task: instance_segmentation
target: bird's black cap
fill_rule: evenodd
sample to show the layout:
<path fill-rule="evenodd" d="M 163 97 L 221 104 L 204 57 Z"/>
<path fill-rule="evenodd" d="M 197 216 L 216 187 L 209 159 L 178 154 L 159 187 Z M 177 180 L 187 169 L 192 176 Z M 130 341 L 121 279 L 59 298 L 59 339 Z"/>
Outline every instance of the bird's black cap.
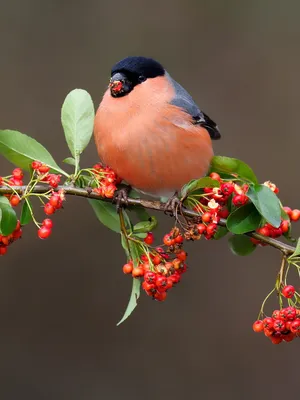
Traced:
<path fill-rule="evenodd" d="M 120 61 L 113 66 L 111 72 L 111 76 L 119 72 L 123 73 L 127 75 L 143 76 L 147 79 L 148 78 L 154 78 L 158 76 L 162 76 L 166 73 L 162 65 L 153 59 L 139 56 L 135 56 L 133 57 L 128 57 Z"/>

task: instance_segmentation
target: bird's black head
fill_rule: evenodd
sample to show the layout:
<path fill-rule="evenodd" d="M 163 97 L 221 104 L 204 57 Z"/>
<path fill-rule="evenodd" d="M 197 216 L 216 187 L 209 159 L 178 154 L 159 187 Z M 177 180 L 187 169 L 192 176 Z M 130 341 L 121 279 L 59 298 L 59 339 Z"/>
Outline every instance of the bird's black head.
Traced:
<path fill-rule="evenodd" d="M 154 78 L 158 76 L 163 76 L 165 73 L 165 71 L 161 64 L 154 60 L 150 58 L 142 57 L 127 57 L 114 65 L 111 71 L 110 89 L 112 97 L 121 97 L 127 95 L 137 85 L 145 81 L 150 78 Z"/>

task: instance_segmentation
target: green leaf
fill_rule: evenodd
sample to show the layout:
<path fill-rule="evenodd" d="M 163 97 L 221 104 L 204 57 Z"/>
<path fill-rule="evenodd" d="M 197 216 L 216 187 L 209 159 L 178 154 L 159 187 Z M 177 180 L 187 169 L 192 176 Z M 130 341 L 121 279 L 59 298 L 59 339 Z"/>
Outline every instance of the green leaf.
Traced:
<path fill-rule="evenodd" d="M 220 182 L 209 177 L 205 177 L 191 181 L 187 184 L 182 187 L 181 192 L 182 197 L 184 197 L 189 193 L 193 192 L 193 191 L 207 187 L 220 187 Z"/>
<path fill-rule="evenodd" d="M 61 112 L 61 120 L 68 146 L 75 160 L 76 167 L 78 167 L 80 155 L 89 143 L 93 132 L 93 127 L 95 114 L 93 102 L 88 92 L 81 89 L 75 89 L 68 94 L 63 104 Z"/>
<path fill-rule="evenodd" d="M 212 160 L 210 170 L 210 172 L 224 173 L 235 174 L 240 178 L 245 179 L 255 184 L 259 183 L 252 169 L 247 164 L 240 160 L 233 158 L 226 157 L 220 156 L 215 156 Z"/>
<path fill-rule="evenodd" d="M 39 143 L 34 139 L 28 136 L 17 131 L 9 130 L 0 130 L 0 153 L 11 162 L 17 166 L 26 170 L 30 170 L 30 166 L 31 162 L 35 160 L 43 163 L 49 166 L 53 172 L 62 174 L 68 177 L 69 175 L 58 166 L 49 152 Z"/>
<path fill-rule="evenodd" d="M 133 226 L 133 232 L 135 233 L 143 233 L 151 231 L 155 229 L 157 225 L 157 219 L 153 216 L 152 216 L 147 220 L 149 221 L 142 221 Z"/>
<path fill-rule="evenodd" d="M 137 305 L 137 301 L 140 295 L 140 290 L 141 282 L 138 278 L 133 278 L 133 282 L 131 294 L 130 299 L 125 312 L 122 318 L 118 323 L 117 326 L 124 322 L 131 314 L 133 312 Z M 133 263 L 135 268 L 138 266 L 139 262 L 139 253 L 138 246 L 133 242 L 131 241 L 129 242 L 130 250 L 133 259 Z M 126 241 L 122 234 L 122 244 L 128 256 L 128 252 L 126 248 Z"/>
<path fill-rule="evenodd" d="M 273 226 L 277 228 L 281 225 L 281 208 L 279 200 L 275 193 L 268 187 L 264 185 L 256 185 L 254 186 L 250 186 L 248 190 L 247 195 L 251 200 L 254 205 L 259 212 L 265 219 L 268 222 Z"/>
<path fill-rule="evenodd" d="M 218 240 L 222 238 L 228 233 L 228 229 L 227 228 L 222 226 L 218 226 L 217 230 L 213 237 L 216 240 Z"/>
<path fill-rule="evenodd" d="M 131 294 L 130 299 L 124 314 L 122 318 L 117 324 L 118 327 L 121 323 L 122 323 L 129 317 L 136 307 L 137 305 L 137 301 L 139 298 L 140 294 L 140 290 L 141 282 L 139 279 L 135 278 L 133 278 L 133 282 Z"/>
<path fill-rule="evenodd" d="M 297 242 L 297 243 L 294 253 L 288 258 L 290 259 L 296 257 L 298 257 L 300 254 L 300 237 Z"/>
<path fill-rule="evenodd" d="M 256 230 L 259 226 L 261 221 L 261 216 L 255 207 L 251 202 L 245 205 L 238 208 L 229 215 L 227 221 L 227 227 L 230 232 L 237 234 L 241 234 L 249 232 Z"/>
<path fill-rule="evenodd" d="M 21 213 L 20 220 L 21 225 L 25 225 L 32 221 L 32 216 L 30 210 L 30 206 L 32 210 L 32 206 L 29 199 L 26 199 L 23 205 Z"/>
<path fill-rule="evenodd" d="M 243 235 L 235 235 L 229 238 L 229 246 L 232 252 L 236 255 L 241 256 L 245 256 L 250 254 L 256 249 L 256 245 L 251 242 L 250 237 Z"/>
<path fill-rule="evenodd" d="M 89 202 L 94 210 L 97 217 L 100 222 L 107 227 L 112 230 L 118 233 L 122 232 L 121 231 L 120 224 L 120 219 L 119 215 L 116 210 L 116 206 L 111 203 L 99 200 L 89 199 Z M 123 209 L 123 213 L 125 224 L 126 229 L 131 230 L 131 223 L 127 214 Z"/>
<path fill-rule="evenodd" d="M 63 161 L 64 163 L 74 166 L 76 165 L 76 162 L 74 158 L 72 157 L 67 157 L 69 158 L 65 158 Z"/>
<path fill-rule="evenodd" d="M 145 239 L 147 237 L 147 233 L 134 233 L 134 237 L 140 238 L 141 239 Z"/>
<path fill-rule="evenodd" d="M 15 212 L 11 206 L 8 199 L 6 197 L 2 196 L 0 198 L 0 233 L 6 236 L 12 233 L 16 227 L 17 223 L 17 217 Z"/>
<path fill-rule="evenodd" d="M 90 199 L 88 200 L 94 210 L 97 217 L 101 223 L 110 229 L 118 233 L 120 233 L 120 225 L 119 216 L 114 205 L 108 202 L 102 201 L 100 200 Z"/>

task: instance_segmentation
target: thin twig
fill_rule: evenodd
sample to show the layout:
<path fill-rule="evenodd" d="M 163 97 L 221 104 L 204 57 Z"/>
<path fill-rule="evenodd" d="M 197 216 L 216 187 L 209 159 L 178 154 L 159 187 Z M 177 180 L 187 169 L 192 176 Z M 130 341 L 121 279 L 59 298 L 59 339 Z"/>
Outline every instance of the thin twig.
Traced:
<path fill-rule="evenodd" d="M 52 190 L 56 191 L 63 190 L 65 194 L 72 195 L 109 202 L 111 203 L 112 199 L 104 198 L 98 194 L 90 190 L 90 188 L 85 189 L 72 186 L 59 186 Z M 296 248 L 275 239 L 261 235 L 255 232 L 245 234 L 273 247 L 280 251 L 286 256 L 293 254 Z M 165 210 L 165 203 L 159 202 L 161 201 L 140 199 L 128 198 L 128 204 L 131 206 L 141 206 L 146 209 L 150 209 L 158 211 L 173 211 L 170 209 Z M 0 189 L 0 194 L 9 194 L 13 192 L 17 193 L 21 195 L 25 193 L 27 186 L 16 186 L 12 188 L 2 186 Z M 45 193 L 52 189 L 49 185 L 36 185 L 32 191 L 32 193 Z M 182 208 L 182 214 L 187 217 L 193 218 L 201 218 L 201 216 L 195 211 Z M 226 226 L 226 220 L 221 218 L 217 225 Z M 120 202 L 124 202 L 123 198 Z"/>

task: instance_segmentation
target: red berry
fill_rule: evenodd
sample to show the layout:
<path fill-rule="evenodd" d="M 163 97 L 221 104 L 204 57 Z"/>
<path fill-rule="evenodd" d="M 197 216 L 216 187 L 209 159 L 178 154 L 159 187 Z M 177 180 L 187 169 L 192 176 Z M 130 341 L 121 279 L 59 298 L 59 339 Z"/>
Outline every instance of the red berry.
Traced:
<path fill-rule="evenodd" d="M 212 218 L 212 214 L 208 212 L 205 212 L 202 216 L 202 221 L 206 223 L 209 223 L 210 222 Z"/>
<path fill-rule="evenodd" d="M 274 336 L 270 337 L 270 338 L 273 344 L 280 344 L 282 341 L 283 340 L 282 336 Z"/>
<path fill-rule="evenodd" d="M 149 245 L 151 245 L 152 244 L 154 240 L 154 236 L 152 232 L 149 232 L 144 240 L 145 243 Z"/>
<path fill-rule="evenodd" d="M 283 220 L 281 223 L 280 227 L 282 232 L 283 233 L 287 233 L 289 231 L 290 223 L 288 220 Z"/>
<path fill-rule="evenodd" d="M 215 233 L 217 229 L 217 225 L 213 223 L 210 223 L 206 228 L 207 235 L 211 236 Z"/>
<path fill-rule="evenodd" d="M 296 309 L 294 307 L 290 306 L 288 307 L 287 307 L 285 311 L 286 317 L 289 320 L 294 320 L 296 316 Z"/>
<path fill-rule="evenodd" d="M 218 216 L 221 218 L 225 218 L 226 219 L 230 213 L 227 207 L 226 206 L 222 207 L 218 212 Z"/>
<path fill-rule="evenodd" d="M 290 215 L 290 219 L 295 222 L 296 221 L 298 221 L 300 217 L 300 210 L 296 209 L 294 211 L 293 209 Z"/>
<path fill-rule="evenodd" d="M 49 237 L 51 233 L 51 229 L 47 228 L 44 226 L 42 226 L 38 231 L 38 235 L 40 239 L 45 239 Z"/>
<path fill-rule="evenodd" d="M 272 314 L 272 318 L 275 319 L 273 320 L 280 319 L 280 310 L 274 310 Z"/>
<path fill-rule="evenodd" d="M 151 284 L 156 282 L 157 274 L 151 271 L 147 271 L 144 276 L 144 280 L 149 283 L 151 283 Z"/>
<path fill-rule="evenodd" d="M 185 261 L 187 257 L 187 253 L 183 250 L 181 251 L 180 252 L 176 254 L 177 258 L 181 261 Z"/>
<path fill-rule="evenodd" d="M 170 234 L 166 234 L 163 239 L 163 243 L 167 246 L 171 246 L 175 244 L 175 240 L 172 238 Z"/>
<path fill-rule="evenodd" d="M 10 204 L 14 207 L 15 207 L 20 203 L 20 199 L 18 195 L 12 195 L 10 199 Z"/>
<path fill-rule="evenodd" d="M 57 194 L 53 194 L 50 198 L 49 202 L 54 208 L 58 208 L 57 207 L 60 201 L 60 196 Z"/>
<path fill-rule="evenodd" d="M 56 188 L 57 188 L 61 178 L 61 175 L 51 174 L 49 174 L 47 178 L 47 181 L 51 187 Z M 107 195 L 106 197 L 108 197 Z"/>
<path fill-rule="evenodd" d="M 41 167 L 42 163 L 38 161 L 34 161 L 31 163 L 31 167 L 35 170 L 39 169 Z"/>
<path fill-rule="evenodd" d="M 181 278 L 181 277 L 180 273 L 176 271 L 176 272 L 172 274 L 169 278 L 172 280 L 173 284 L 175 284 L 179 282 Z"/>
<path fill-rule="evenodd" d="M 23 185 L 23 181 L 19 179 L 15 178 L 11 178 L 13 179 L 10 179 L 10 184 L 13 186 L 21 186 Z"/>
<path fill-rule="evenodd" d="M 20 180 L 22 179 L 24 175 L 23 172 L 21 168 L 15 168 L 12 173 L 14 177 L 15 178 Z"/>
<path fill-rule="evenodd" d="M 182 243 L 184 239 L 182 235 L 180 233 L 175 239 L 175 243 L 180 244 Z"/>
<path fill-rule="evenodd" d="M 234 185 L 231 183 L 225 183 L 221 184 L 220 188 L 221 192 L 227 196 L 231 195 L 233 193 L 234 189 Z"/>
<path fill-rule="evenodd" d="M 166 286 L 168 285 L 168 281 L 166 277 L 164 276 L 157 276 L 155 283 L 159 291 L 162 292 L 166 290 Z"/>
<path fill-rule="evenodd" d="M 281 319 L 275 319 L 273 323 L 273 327 L 275 331 L 283 332 L 286 328 L 286 326 L 285 322 Z"/>
<path fill-rule="evenodd" d="M 220 181 L 221 179 L 220 175 L 217 173 L 213 172 L 209 175 L 213 180 L 217 180 Z"/>
<path fill-rule="evenodd" d="M 134 278 L 141 277 L 144 275 L 144 269 L 141 267 L 135 267 L 137 268 L 133 268 L 132 273 L 132 275 Z"/>
<path fill-rule="evenodd" d="M 248 201 L 248 197 L 244 194 L 237 194 L 239 195 L 235 195 L 232 199 L 232 203 L 237 207 L 241 206 L 247 203 Z"/>
<path fill-rule="evenodd" d="M 40 173 L 44 174 L 49 172 L 50 168 L 46 165 L 40 165 L 38 169 Z"/>
<path fill-rule="evenodd" d="M 206 226 L 205 225 L 201 223 L 202 224 L 198 224 L 197 227 L 199 234 L 201 234 L 205 233 L 206 229 Z"/>
<path fill-rule="evenodd" d="M 114 194 L 117 189 L 117 188 L 114 184 L 110 184 L 104 188 L 104 196 L 107 198 L 113 198 L 114 196 Z"/>
<path fill-rule="evenodd" d="M 20 227 L 19 229 L 15 229 L 15 231 L 13 233 L 13 238 L 14 240 L 18 239 L 22 237 L 22 230 Z"/>
<path fill-rule="evenodd" d="M 291 298 L 293 297 L 295 293 L 295 289 L 294 286 L 290 285 L 285 286 L 282 290 L 282 295 L 286 298 Z"/>
<path fill-rule="evenodd" d="M 157 255 L 155 256 L 154 257 L 152 261 L 154 265 L 159 265 L 161 262 L 161 257 Z"/>
<path fill-rule="evenodd" d="M 263 324 L 264 328 L 269 330 L 273 328 L 273 319 L 269 317 L 267 317 L 263 320 Z"/>
<path fill-rule="evenodd" d="M 148 293 L 154 294 L 156 292 L 156 288 L 154 283 L 148 283 L 147 281 L 143 281 L 142 286 L 143 289 Z"/>
<path fill-rule="evenodd" d="M 4 245 L 0 245 L 0 255 L 5 255 L 7 252 L 7 246 Z"/>
<path fill-rule="evenodd" d="M 269 231 L 268 227 L 264 227 L 266 226 L 263 227 L 258 229 L 257 232 L 262 235 L 265 236 L 270 236 L 270 229 Z"/>
<path fill-rule="evenodd" d="M 172 288 L 173 284 L 172 278 L 171 280 L 169 276 L 167 279 L 167 281 L 166 290 L 170 290 L 168 289 Z"/>
<path fill-rule="evenodd" d="M 254 332 L 262 332 L 264 329 L 263 321 L 262 320 L 258 320 L 254 322 L 252 327 L 253 327 Z"/>
<path fill-rule="evenodd" d="M 282 336 L 284 341 L 289 342 L 290 342 L 295 338 L 295 334 L 293 332 L 289 332 L 289 333 Z"/>
<path fill-rule="evenodd" d="M 286 213 L 289 217 L 290 216 L 292 212 L 292 209 L 289 207 L 283 207 L 283 209 Z"/>
<path fill-rule="evenodd" d="M 298 320 L 294 320 L 291 324 L 290 329 L 292 333 L 293 331 L 293 333 L 298 335 L 300 332 L 300 320 L 296 319 Z"/>
<path fill-rule="evenodd" d="M 123 273 L 126 274 L 131 274 L 133 269 L 133 268 L 132 264 L 128 263 L 126 263 L 123 267 Z"/>
<path fill-rule="evenodd" d="M 154 298 L 158 301 L 163 301 L 165 300 L 167 296 L 167 292 L 166 291 L 162 292 L 159 292 L 159 291 L 155 293 Z"/>
<path fill-rule="evenodd" d="M 287 318 L 286 309 L 284 308 L 280 310 L 279 318 L 283 320 L 286 320 Z"/>
<path fill-rule="evenodd" d="M 264 328 L 264 332 L 265 336 L 270 337 L 273 335 L 274 331 L 274 330 L 273 328 L 269 329 L 268 328 Z"/>
<path fill-rule="evenodd" d="M 291 325 L 293 321 L 291 320 L 287 320 L 286 323 L 286 329 L 287 331 L 290 330 Z"/>
<path fill-rule="evenodd" d="M 53 223 L 51 219 L 47 218 L 48 219 L 44 219 L 42 225 L 49 229 L 52 229 L 53 225 Z"/>
<path fill-rule="evenodd" d="M 44 207 L 44 211 L 46 215 L 50 215 L 54 213 L 55 212 L 55 208 L 49 203 L 46 203 Z"/>

